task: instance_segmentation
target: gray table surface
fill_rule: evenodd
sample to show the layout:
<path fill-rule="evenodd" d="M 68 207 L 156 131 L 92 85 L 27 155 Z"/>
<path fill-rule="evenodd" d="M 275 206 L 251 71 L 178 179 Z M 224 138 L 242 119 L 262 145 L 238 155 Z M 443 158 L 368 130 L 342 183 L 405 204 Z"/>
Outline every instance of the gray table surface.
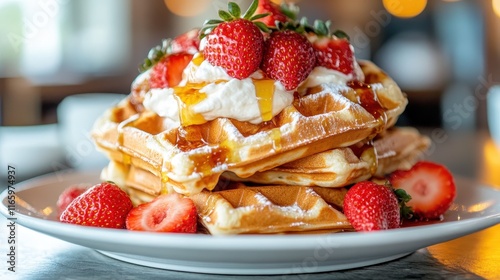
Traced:
<path fill-rule="evenodd" d="M 6 257 L 7 223 L 6 217 L 0 216 L 0 229 L 0 279 L 334 279 L 393 279 L 500 279 L 500 225 L 454 240 L 419 250 L 405 257 L 385 263 L 357 269 L 313 274 L 258 276 L 238 276 L 199 274 L 156 269 L 123 262 L 105 256 L 94 250 L 62 241 L 20 226 L 17 232 L 18 247 L 16 272 L 7 271 Z M 461 134 L 453 133 L 445 140 L 436 136 L 431 137 L 435 148 L 427 155 L 430 159 L 444 163 L 454 172 L 462 176 L 485 180 L 491 179 L 491 174 L 484 175 L 484 148 L 490 141 L 486 133 L 471 133 Z M 491 183 L 500 185 L 497 181 Z"/>

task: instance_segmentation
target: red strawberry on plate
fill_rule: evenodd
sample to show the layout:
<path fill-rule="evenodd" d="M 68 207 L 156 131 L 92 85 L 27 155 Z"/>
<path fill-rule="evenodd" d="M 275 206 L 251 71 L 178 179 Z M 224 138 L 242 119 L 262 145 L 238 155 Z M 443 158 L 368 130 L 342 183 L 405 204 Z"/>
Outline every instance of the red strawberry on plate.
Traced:
<path fill-rule="evenodd" d="M 130 230 L 144 231 L 163 232 L 188 233 L 195 233 L 197 228 L 197 214 L 195 205 L 191 199 L 176 193 L 160 195 L 150 202 L 142 204 L 132 209 L 129 213 L 126 219 L 126 228 Z"/>
<path fill-rule="evenodd" d="M 280 6 L 274 3 L 269 0 L 259 0 L 258 7 L 256 11 L 257 14 L 268 14 L 267 16 L 259 19 L 258 20 L 270 27 L 276 27 L 276 21 L 285 23 L 288 19 L 286 15 L 281 11 Z"/>
<path fill-rule="evenodd" d="M 400 224 L 400 209 L 398 204 L 398 200 L 392 189 L 386 186 L 380 185 L 370 181 L 364 181 L 356 184 L 349 189 L 344 199 L 344 213 L 353 227 L 357 231 L 372 231 L 399 228 Z"/>
<path fill-rule="evenodd" d="M 149 84 L 151 88 L 160 88 L 173 87 L 178 85 L 182 79 L 182 74 L 184 70 L 191 60 L 193 56 L 192 54 L 184 52 L 177 53 L 169 54 L 165 55 L 159 62 L 154 65 L 150 74 Z"/>
<path fill-rule="evenodd" d="M 204 27 L 201 32 L 201 36 L 206 38 L 206 43 L 203 52 L 205 59 L 211 64 L 215 66 L 219 66 L 226 70 L 227 74 L 232 77 L 239 79 L 244 79 L 248 77 L 258 69 L 261 62 L 263 53 L 264 37 L 261 30 L 267 30 L 267 28 L 262 22 L 252 22 L 259 16 L 253 16 L 258 4 L 257 0 L 255 0 L 242 17 L 239 6 L 232 2 L 229 2 L 228 7 L 229 12 L 219 10 L 219 14 L 223 20 L 210 20 L 206 22 Z"/>
<path fill-rule="evenodd" d="M 61 222 L 86 226 L 90 226 L 112 228 L 124 228 L 126 216 L 133 206 L 129 196 L 115 184 L 108 182 L 95 185 L 72 201 L 59 217 Z"/>
<path fill-rule="evenodd" d="M 72 185 L 65 189 L 59 196 L 57 202 L 57 206 L 60 212 L 64 211 L 71 202 L 80 195 L 85 192 L 88 188 L 88 187 L 81 185 Z"/>
<path fill-rule="evenodd" d="M 403 189 L 413 198 L 406 204 L 411 207 L 415 215 L 422 219 L 436 219 L 441 217 L 448 209 L 451 205 L 456 195 L 456 187 L 451 173 L 443 166 L 436 163 L 426 161 L 422 161 L 415 164 L 410 170 L 404 171 L 401 170 L 393 172 L 389 177 L 390 184 L 395 188 Z"/>
<path fill-rule="evenodd" d="M 266 41 L 264 55 L 261 68 L 270 78 L 280 81 L 287 90 L 294 90 L 306 79 L 316 64 L 316 60 L 314 50 L 311 44 L 305 36 L 297 32 L 290 30 L 273 32 L 268 40 Z"/>

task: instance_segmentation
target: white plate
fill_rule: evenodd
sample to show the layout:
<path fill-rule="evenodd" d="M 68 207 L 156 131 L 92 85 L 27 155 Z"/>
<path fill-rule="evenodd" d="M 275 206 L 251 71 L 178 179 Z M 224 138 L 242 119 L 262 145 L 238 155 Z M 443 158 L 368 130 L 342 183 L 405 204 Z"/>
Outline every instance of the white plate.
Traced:
<path fill-rule="evenodd" d="M 137 264 L 165 269 L 194 272 L 225 274 L 285 274 L 329 271 L 359 267 L 383 262 L 395 259 L 411 253 L 418 249 L 466 235 L 500 223 L 500 191 L 467 180 L 457 180 L 458 196 L 455 203 L 447 213 L 443 222 L 391 230 L 367 233 L 349 233 L 302 235 L 248 235 L 215 237 L 201 234 L 174 234 L 135 232 L 123 230 L 86 227 L 60 223 L 56 220 L 57 213 L 54 211 L 47 216 L 39 215 L 54 210 L 58 195 L 69 185 L 77 183 L 97 183 L 98 175 L 94 173 L 65 173 L 41 177 L 16 185 L 16 195 L 29 204 L 22 206 L 22 200 L 18 201 L 15 215 L 19 224 L 45 234 L 73 243 L 95 249 L 110 257 Z M 2 203 L 0 209 L 2 214 L 8 216 L 7 190 L 0 195 Z"/>

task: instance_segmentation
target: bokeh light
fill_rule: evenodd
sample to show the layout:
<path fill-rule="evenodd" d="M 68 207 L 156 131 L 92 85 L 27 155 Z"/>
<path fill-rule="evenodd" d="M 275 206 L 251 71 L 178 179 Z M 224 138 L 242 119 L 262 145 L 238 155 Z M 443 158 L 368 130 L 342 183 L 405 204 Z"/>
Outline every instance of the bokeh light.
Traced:
<path fill-rule="evenodd" d="M 386 10 L 393 15 L 397 17 L 405 18 L 409 18 L 414 17 L 420 14 L 425 8 L 427 4 L 427 0 L 383 0 L 383 4 Z"/>
<path fill-rule="evenodd" d="M 496 16 L 500 17 L 500 0 L 492 0 L 492 4 L 493 10 Z"/>
<path fill-rule="evenodd" d="M 177 0 L 164 0 L 165 4 L 170 11 L 175 14 L 180 16 L 189 17 L 196 16 L 202 13 L 207 9 L 211 2 L 211 0 L 181 0 L 183 1 Z"/>

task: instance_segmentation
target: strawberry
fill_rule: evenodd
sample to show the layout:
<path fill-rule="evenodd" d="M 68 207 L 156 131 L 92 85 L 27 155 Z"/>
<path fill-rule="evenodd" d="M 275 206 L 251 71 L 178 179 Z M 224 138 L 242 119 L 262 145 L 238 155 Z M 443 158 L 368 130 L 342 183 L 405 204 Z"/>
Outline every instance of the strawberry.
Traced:
<path fill-rule="evenodd" d="M 124 228 L 126 216 L 133 206 L 129 197 L 124 191 L 114 184 L 109 182 L 106 182 L 95 185 L 73 200 L 63 212 L 60 217 L 61 222 L 81 225 L 86 226 L 90 226 L 112 228 Z"/>
<path fill-rule="evenodd" d="M 191 233 L 195 233 L 197 226 L 197 214 L 195 205 L 191 199 L 176 193 L 172 193 L 159 196 L 150 202 L 142 204 L 132 209 L 129 213 L 126 219 L 126 228 L 130 230 L 162 232 Z"/>
<path fill-rule="evenodd" d="M 72 185 L 65 189 L 59 196 L 57 202 L 57 206 L 60 212 L 64 211 L 71 202 L 80 195 L 85 192 L 88 188 L 80 185 Z"/>
<path fill-rule="evenodd" d="M 410 169 L 405 171 L 401 170 L 396 171 L 389 175 L 389 180 L 393 187 L 399 189 L 404 189 L 412 198 L 406 205 L 412 207 L 414 214 L 421 219 L 433 219 L 440 218 L 447 210 L 451 206 L 456 194 L 456 187 L 451 173 L 443 166 L 432 162 L 422 161 L 417 163 Z"/>
<path fill-rule="evenodd" d="M 349 37 L 345 32 L 338 30 L 332 33 L 330 30 L 331 22 L 327 21 L 316 20 L 314 23 L 314 27 L 310 27 L 313 32 L 309 33 L 308 38 L 311 42 L 315 51 L 317 66 L 321 66 L 330 69 L 339 71 L 347 75 L 351 74 L 355 75 L 355 64 L 356 62 L 353 48 L 349 41 Z"/>
<path fill-rule="evenodd" d="M 191 60 L 193 56 L 192 54 L 184 52 L 179 53 L 169 54 L 162 58 L 159 62 L 154 65 L 150 74 L 149 84 L 151 88 L 160 88 L 173 87 L 178 85 L 182 79 L 182 75 L 184 70 Z"/>
<path fill-rule="evenodd" d="M 263 60 L 260 68 L 271 78 L 280 81 L 287 90 L 294 90 L 304 81 L 315 66 L 316 60 L 313 47 L 306 37 L 292 30 L 281 31 L 273 32 L 268 40 L 266 41 Z"/>
<path fill-rule="evenodd" d="M 400 224 L 400 211 L 397 198 L 393 191 L 388 187 L 369 181 L 364 181 L 356 184 L 349 189 L 344 199 L 344 213 L 353 227 L 357 231 L 370 231 L 399 228 Z"/>
<path fill-rule="evenodd" d="M 199 51 L 200 42 L 199 35 L 199 30 L 197 29 L 193 29 L 173 39 L 170 46 L 171 50 L 171 53 L 175 53 L 186 52 L 193 55 Z"/>
<path fill-rule="evenodd" d="M 260 21 L 270 27 L 276 27 L 276 21 L 285 23 L 288 19 L 287 16 L 283 13 L 278 5 L 274 3 L 269 0 L 259 0 L 258 7 L 256 11 L 257 14 L 268 14 L 268 15 L 262 18 L 258 19 L 258 21 Z"/>
<path fill-rule="evenodd" d="M 239 79 L 243 79 L 248 77 L 258 69 L 261 62 L 263 53 L 264 37 L 260 29 L 266 32 L 267 28 L 262 22 L 253 22 L 253 20 L 258 19 L 260 15 L 252 16 L 256 10 L 258 2 L 254 0 L 252 4 L 242 17 L 239 6 L 233 2 L 229 2 L 228 7 L 229 12 L 219 10 L 219 14 L 223 20 L 210 20 L 206 22 L 204 27 L 201 31 L 201 36 L 206 38 L 206 43 L 203 52 L 205 59 L 211 64 L 215 66 L 219 66 L 226 70 L 227 74 L 232 77 Z"/>
<path fill-rule="evenodd" d="M 354 66 L 355 60 L 354 53 L 352 47 L 350 43 L 347 39 L 343 38 L 327 37 L 320 37 L 312 43 L 315 53 L 318 66 L 322 66 L 326 68 L 336 70 L 343 73 L 347 75 L 354 74 Z"/>

